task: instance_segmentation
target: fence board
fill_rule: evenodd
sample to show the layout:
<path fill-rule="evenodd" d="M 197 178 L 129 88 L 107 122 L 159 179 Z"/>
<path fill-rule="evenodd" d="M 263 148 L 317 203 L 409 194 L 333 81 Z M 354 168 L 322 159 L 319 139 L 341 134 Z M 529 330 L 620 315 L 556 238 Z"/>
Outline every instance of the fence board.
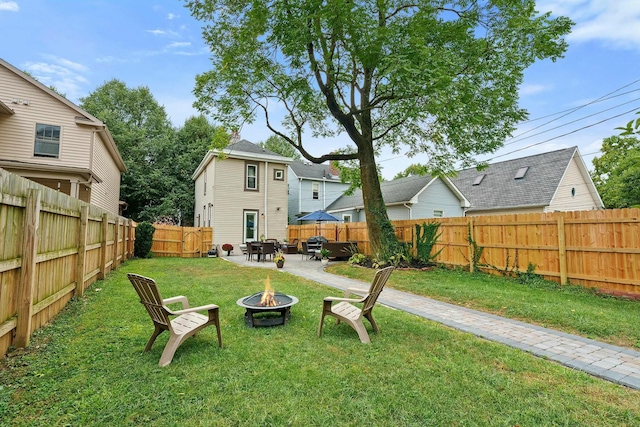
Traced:
<path fill-rule="evenodd" d="M 0 169 L 0 355 L 4 355 L 10 346 L 24 346 L 28 344 L 31 333 L 48 322 L 61 311 L 76 291 L 83 290 L 98 278 L 99 273 L 107 274 L 114 258 L 124 260 L 131 257 L 134 227 L 121 228 L 121 245 L 112 246 L 116 216 L 61 193 Z M 29 214 L 33 209 L 29 201 L 29 192 L 40 192 L 40 197 L 34 218 L 29 220 Z M 26 235 L 25 219 L 31 223 L 35 218 L 38 230 L 30 236 Z M 82 226 L 82 220 L 87 221 L 86 226 Z M 84 244 L 81 238 L 85 235 Z"/>
<path fill-rule="evenodd" d="M 468 237 L 471 226 L 475 243 L 484 249 L 480 262 L 484 271 L 525 272 L 529 265 L 535 266 L 534 272 L 562 284 L 568 283 L 597 288 L 603 292 L 640 298 L 640 209 L 627 209 L 521 214 L 471 217 L 438 218 L 392 221 L 399 240 L 408 243 L 414 241 L 415 225 L 434 221 L 440 223 L 441 236 L 433 251 L 442 250 L 436 261 L 447 265 L 466 266 L 473 270 Z M 365 223 L 342 223 L 335 225 L 339 239 L 357 241 L 360 252 L 371 255 Z M 304 240 L 314 235 L 324 234 L 329 240 L 334 238 L 330 228 L 321 229 L 314 225 L 289 225 L 288 238 Z"/>

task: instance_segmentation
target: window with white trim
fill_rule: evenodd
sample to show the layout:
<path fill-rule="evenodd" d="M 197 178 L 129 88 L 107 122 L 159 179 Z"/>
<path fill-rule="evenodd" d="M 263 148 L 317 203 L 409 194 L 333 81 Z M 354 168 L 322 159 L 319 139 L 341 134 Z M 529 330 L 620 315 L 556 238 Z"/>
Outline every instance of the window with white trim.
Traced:
<path fill-rule="evenodd" d="M 280 169 L 274 169 L 274 180 L 280 180 L 280 181 L 284 180 L 284 170 Z"/>
<path fill-rule="evenodd" d="M 319 183 L 312 183 L 312 196 L 314 200 L 318 200 L 319 198 Z"/>
<path fill-rule="evenodd" d="M 60 126 L 41 124 L 37 123 L 36 126 L 35 142 L 34 151 L 34 156 L 43 157 L 59 158 L 60 140 L 60 133 L 61 129 Z"/>
<path fill-rule="evenodd" d="M 246 171 L 245 190 L 258 190 L 258 165 L 246 163 Z"/>
<path fill-rule="evenodd" d="M 438 218 L 442 218 L 444 214 L 443 210 L 434 210 L 433 213 L 433 217 Z"/>
<path fill-rule="evenodd" d="M 343 214 L 342 217 L 344 223 L 348 223 L 352 222 L 352 215 L 350 214 Z"/>

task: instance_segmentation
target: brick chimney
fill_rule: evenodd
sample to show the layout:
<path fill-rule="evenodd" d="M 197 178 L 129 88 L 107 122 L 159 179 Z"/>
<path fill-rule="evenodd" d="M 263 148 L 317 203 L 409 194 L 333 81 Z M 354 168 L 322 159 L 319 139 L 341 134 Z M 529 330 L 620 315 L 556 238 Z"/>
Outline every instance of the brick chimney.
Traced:
<path fill-rule="evenodd" d="M 236 143 L 240 141 L 240 134 L 238 130 L 235 130 L 231 132 L 230 139 L 230 144 Z"/>

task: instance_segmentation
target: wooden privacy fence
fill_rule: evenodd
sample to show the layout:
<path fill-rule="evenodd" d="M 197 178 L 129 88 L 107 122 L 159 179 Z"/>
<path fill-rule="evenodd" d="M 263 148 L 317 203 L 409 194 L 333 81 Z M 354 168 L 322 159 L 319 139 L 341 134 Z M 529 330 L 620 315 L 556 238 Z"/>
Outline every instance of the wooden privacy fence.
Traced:
<path fill-rule="evenodd" d="M 151 250 L 152 254 L 157 257 L 174 257 L 189 258 L 200 257 L 206 254 L 208 250 L 212 248 L 212 228 L 204 227 L 185 227 L 169 225 L 162 225 L 154 224 L 155 231 L 153 237 L 153 242 Z"/>
<path fill-rule="evenodd" d="M 0 355 L 4 355 L 10 346 L 25 347 L 29 344 L 31 334 L 59 313 L 74 295 L 81 296 L 87 287 L 132 256 L 136 229 L 132 221 L 109 213 L 101 209 L 0 169 Z"/>
<path fill-rule="evenodd" d="M 458 266 L 468 266 L 471 270 L 478 268 L 489 271 L 526 271 L 529 265 L 535 266 L 535 273 L 562 284 L 570 283 L 595 288 L 607 293 L 640 298 L 640 209 L 617 209 L 612 210 L 584 211 L 427 219 L 392 221 L 398 238 L 404 242 L 411 242 L 415 248 L 415 225 L 427 222 L 439 222 L 441 234 L 434 251 L 443 249 L 436 261 L 444 264 Z M 361 252 L 370 254 L 366 223 L 328 223 L 296 226 L 289 226 L 289 239 L 297 238 L 303 240 L 313 235 L 322 235 L 331 240 L 341 240 L 356 241 Z M 483 252 L 477 264 L 473 263 L 474 246 Z"/>

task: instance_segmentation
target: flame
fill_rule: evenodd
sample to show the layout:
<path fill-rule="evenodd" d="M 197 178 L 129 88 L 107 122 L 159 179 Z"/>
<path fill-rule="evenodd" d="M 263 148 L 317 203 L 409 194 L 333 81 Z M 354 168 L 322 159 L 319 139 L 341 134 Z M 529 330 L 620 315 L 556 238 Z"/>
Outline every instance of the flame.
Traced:
<path fill-rule="evenodd" d="M 275 299 L 274 295 L 274 291 L 271 285 L 269 275 L 265 281 L 265 289 L 262 295 L 260 303 L 257 305 L 265 307 L 273 307 L 279 305 L 279 302 Z"/>

